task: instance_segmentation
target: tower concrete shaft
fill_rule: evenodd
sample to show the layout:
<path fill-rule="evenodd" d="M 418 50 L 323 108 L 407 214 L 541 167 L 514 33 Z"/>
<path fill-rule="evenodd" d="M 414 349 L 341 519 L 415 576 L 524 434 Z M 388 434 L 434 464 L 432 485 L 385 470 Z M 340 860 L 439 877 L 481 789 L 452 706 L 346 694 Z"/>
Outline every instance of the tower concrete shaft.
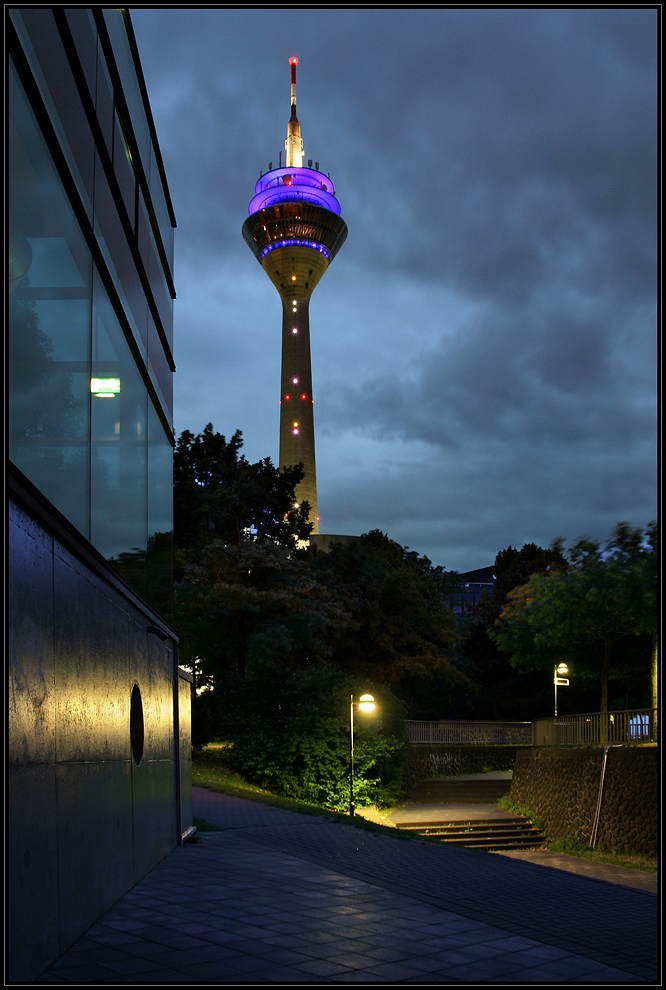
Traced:
<path fill-rule="evenodd" d="M 309 302 L 313 291 L 347 236 L 347 227 L 340 215 L 340 208 L 331 179 L 316 168 L 302 166 L 302 144 L 296 112 L 295 72 L 297 59 L 291 58 L 291 114 L 287 135 L 287 167 L 270 170 L 258 180 L 243 229 L 244 239 L 277 289 L 283 306 L 279 468 L 302 464 L 305 476 L 296 490 L 297 503 L 309 502 L 314 535 L 318 533 L 318 515 L 309 319 Z"/>

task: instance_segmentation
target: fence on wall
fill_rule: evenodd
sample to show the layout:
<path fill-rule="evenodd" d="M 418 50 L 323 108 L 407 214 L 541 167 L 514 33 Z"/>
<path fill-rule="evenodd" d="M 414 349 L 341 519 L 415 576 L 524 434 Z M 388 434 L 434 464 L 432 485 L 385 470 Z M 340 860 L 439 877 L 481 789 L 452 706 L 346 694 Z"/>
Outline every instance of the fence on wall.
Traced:
<path fill-rule="evenodd" d="M 640 709 L 603 713 L 591 713 L 536 720 L 532 723 L 532 745 L 537 746 L 637 744 L 657 741 L 657 717 L 658 709 Z"/>
<path fill-rule="evenodd" d="M 532 722 L 475 721 L 446 720 L 434 721 L 427 721 L 407 720 L 408 742 L 418 744 L 459 744 L 482 745 L 532 745 Z"/>

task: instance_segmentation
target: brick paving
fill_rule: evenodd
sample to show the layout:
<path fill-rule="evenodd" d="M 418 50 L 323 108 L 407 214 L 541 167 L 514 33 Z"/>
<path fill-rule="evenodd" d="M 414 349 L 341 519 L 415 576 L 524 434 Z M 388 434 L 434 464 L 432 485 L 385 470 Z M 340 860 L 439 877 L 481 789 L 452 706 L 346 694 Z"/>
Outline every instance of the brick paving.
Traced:
<path fill-rule="evenodd" d="M 198 789 L 194 793 L 194 812 L 225 831 L 201 834 L 198 842 L 176 849 L 110 910 L 37 982 L 96 983 L 481 983 L 658 983 L 657 895 L 651 893 L 502 856 L 415 841 L 397 833 L 379 834 L 320 817 L 306 816 Z"/>

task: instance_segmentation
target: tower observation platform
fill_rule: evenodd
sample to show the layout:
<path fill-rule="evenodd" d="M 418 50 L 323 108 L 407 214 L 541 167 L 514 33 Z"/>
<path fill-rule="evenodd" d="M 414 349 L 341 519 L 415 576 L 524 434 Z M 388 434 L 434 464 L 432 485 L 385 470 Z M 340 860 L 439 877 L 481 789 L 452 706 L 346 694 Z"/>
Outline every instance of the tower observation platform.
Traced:
<path fill-rule="evenodd" d="M 242 228 L 243 237 L 279 293 L 282 304 L 282 342 L 279 468 L 303 463 L 304 477 L 296 491 L 298 505 L 307 500 L 314 534 L 318 534 L 318 516 L 309 317 L 309 304 L 312 293 L 346 238 L 347 231 L 330 177 L 320 172 L 318 163 L 303 165 L 303 146 L 296 111 L 296 57 L 289 59 L 291 70 L 291 112 L 285 145 L 285 165 L 261 175 L 248 209 L 249 215 Z"/>

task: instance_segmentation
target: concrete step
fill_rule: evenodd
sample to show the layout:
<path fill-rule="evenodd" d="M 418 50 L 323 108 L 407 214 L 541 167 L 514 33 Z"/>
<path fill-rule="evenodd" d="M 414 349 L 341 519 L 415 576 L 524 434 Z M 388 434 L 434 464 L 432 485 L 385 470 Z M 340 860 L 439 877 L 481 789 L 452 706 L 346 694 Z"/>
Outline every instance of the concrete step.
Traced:
<path fill-rule="evenodd" d="M 534 839 L 524 838 L 518 839 L 472 840 L 468 841 L 447 839 L 441 840 L 447 844 L 454 845 L 469 849 L 477 849 L 487 851 L 540 849 L 543 844 L 543 836 Z"/>
<path fill-rule="evenodd" d="M 504 815 L 500 817 L 495 818 L 460 820 L 462 819 L 423 820 L 399 823 L 398 827 L 411 830 L 429 829 L 434 830 L 442 830 L 450 832 L 466 830 L 475 827 L 486 830 L 501 830 L 506 828 L 525 827 L 533 827 L 529 819 L 522 816 Z"/>
<path fill-rule="evenodd" d="M 398 827 L 407 829 L 420 835 L 435 837 L 446 843 L 459 845 L 468 848 L 489 849 L 528 849 L 542 847 L 545 837 L 528 819 L 517 816 L 514 820 L 508 819 L 448 823 L 442 822 L 400 823 Z"/>

